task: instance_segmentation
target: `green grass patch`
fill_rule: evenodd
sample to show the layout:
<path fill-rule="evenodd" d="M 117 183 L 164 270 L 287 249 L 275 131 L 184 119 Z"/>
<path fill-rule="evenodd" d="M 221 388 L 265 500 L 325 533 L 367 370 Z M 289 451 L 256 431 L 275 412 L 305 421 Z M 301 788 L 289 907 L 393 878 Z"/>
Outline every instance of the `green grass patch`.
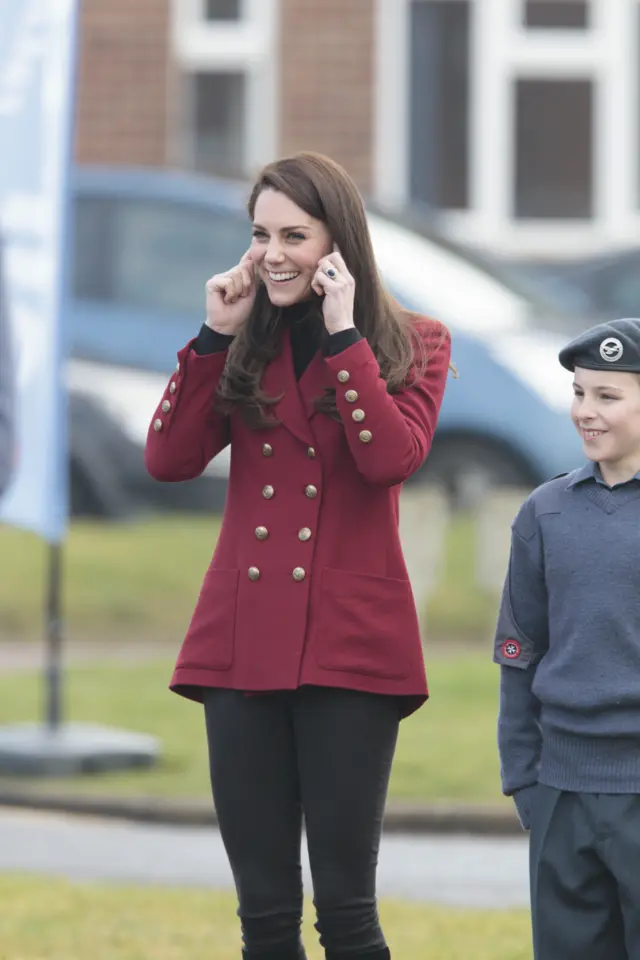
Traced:
<path fill-rule="evenodd" d="M 47 879 L 0 876 L 0 960 L 140 960 L 236 960 L 240 955 L 240 936 L 234 895 L 224 892 L 126 887 L 92 884 L 75 884 Z M 530 960 L 529 921 L 526 911 L 500 911 L 460 910 L 383 900 L 380 909 L 383 926 L 395 960 Z M 322 954 L 314 929 L 311 905 L 307 902 L 304 930 L 309 960 L 321 960 Z"/>
<path fill-rule="evenodd" d="M 164 639 L 181 636 L 185 631 L 217 539 L 220 522 L 218 517 L 172 515 L 129 523 L 74 522 L 70 527 L 64 551 L 63 596 L 65 626 L 68 635 L 88 639 L 112 635 L 120 639 Z M 0 526 L 0 636 L 36 638 L 42 635 L 47 547 L 35 536 L 16 529 Z"/>
<path fill-rule="evenodd" d="M 477 585 L 476 573 L 476 526 L 473 516 L 468 514 L 458 514 L 452 520 L 445 543 L 445 551 L 440 580 L 427 606 L 427 634 L 442 640 L 450 638 L 472 642 L 489 637 L 495 626 L 498 598 Z"/>
<path fill-rule="evenodd" d="M 489 649 L 428 657 L 428 670 L 432 699 L 402 724 L 390 794 L 395 799 L 501 802 L 498 763 L 495 732 L 498 690 L 498 669 L 492 664 Z M 167 691 L 172 663 L 156 661 L 137 665 L 98 665 L 68 670 L 65 691 L 66 719 L 94 722 L 157 735 L 163 743 L 163 761 L 153 770 L 90 776 L 48 784 L 85 792 L 176 797 L 209 797 L 209 782 L 202 708 Z M 28 674 L 0 678 L 0 725 L 42 717 L 42 679 L 38 676 Z"/>
<path fill-rule="evenodd" d="M 220 522 L 218 516 L 170 515 L 126 523 L 73 522 L 64 549 L 63 604 L 66 635 L 74 638 L 176 640 L 184 634 L 207 566 L 214 549 Z M 484 638 L 492 629 L 496 612 L 496 598 L 477 588 L 474 575 L 474 522 L 469 516 L 456 516 L 447 536 L 441 579 L 428 605 L 427 618 L 429 636 L 439 640 Z M 0 526 L 0 637 L 35 639 L 42 635 L 47 547 L 35 536 L 10 528 Z"/>

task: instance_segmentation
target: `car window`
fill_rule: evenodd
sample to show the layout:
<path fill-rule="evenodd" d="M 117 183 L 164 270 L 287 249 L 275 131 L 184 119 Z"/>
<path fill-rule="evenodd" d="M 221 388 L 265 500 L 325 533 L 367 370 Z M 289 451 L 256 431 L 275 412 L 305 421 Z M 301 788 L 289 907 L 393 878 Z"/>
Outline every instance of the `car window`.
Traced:
<path fill-rule="evenodd" d="M 103 301 L 110 300 L 112 296 L 112 268 L 113 264 L 112 251 L 113 246 L 112 239 L 113 228 L 112 203 L 106 198 L 79 196 L 75 201 L 73 210 L 74 224 L 74 252 L 72 264 L 72 289 L 76 298 Z"/>
<path fill-rule="evenodd" d="M 635 268 L 635 264 L 622 262 L 611 266 L 595 273 L 592 286 L 598 304 L 603 311 L 618 316 L 640 316 L 640 275 Z"/>
<path fill-rule="evenodd" d="M 236 264 L 252 241 L 249 217 L 224 210 L 206 209 L 188 203 L 89 196 L 79 196 L 75 205 L 75 240 L 73 287 L 76 298 L 115 304 L 121 307 L 175 315 L 200 316 L 204 302 L 204 282 L 212 275 L 225 270 Z"/>
<path fill-rule="evenodd" d="M 119 200 L 115 211 L 114 238 L 113 298 L 121 305 L 162 313 L 166 312 L 197 316 L 201 314 L 204 306 L 204 284 L 210 276 L 234 266 L 251 243 L 250 219 L 234 213 L 204 209 L 191 204 L 160 201 L 129 201 Z"/>

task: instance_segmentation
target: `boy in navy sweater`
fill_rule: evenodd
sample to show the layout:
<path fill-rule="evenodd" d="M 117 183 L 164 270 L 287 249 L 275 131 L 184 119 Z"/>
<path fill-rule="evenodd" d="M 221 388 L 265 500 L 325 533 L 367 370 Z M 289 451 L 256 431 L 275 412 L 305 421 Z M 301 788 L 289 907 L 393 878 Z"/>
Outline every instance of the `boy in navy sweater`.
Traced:
<path fill-rule="evenodd" d="M 581 436 L 588 461 L 583 468 L 545 483 L 526 500 L 513 523 L 510 561 L 498 621 L 494 658 L 501 667 L 498 737 L 504 793 L 513 797 L 523 827 L 530 831 L 530 866 L 533 939 L 536 960 L 640 960 L 640 319 L 625 319 L 593 327 L 560 352 L 560 364 L 574 373 L 572 418 Z"/>

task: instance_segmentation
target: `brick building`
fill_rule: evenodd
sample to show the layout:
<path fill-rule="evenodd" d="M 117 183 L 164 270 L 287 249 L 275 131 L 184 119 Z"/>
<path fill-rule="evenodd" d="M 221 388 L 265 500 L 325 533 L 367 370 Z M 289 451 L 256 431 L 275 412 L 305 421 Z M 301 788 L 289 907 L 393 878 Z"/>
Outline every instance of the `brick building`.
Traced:
<path fill-rule="evenodd" d="M 234 176 L 250 174 L 272 157 L 307 147 L 326 152 L 348 167 L 363 190 L 388 208 L 410 207 L 437 214 L 444 229 L 454 236 L 504 254 L 542 256 L 584 253 L 636 244 L 640 233 L 640 0 L 108 0 L 83 0 L 77 157 L 82 161 L 164 165 Z"/>
<path fill-rule="evenodd" d="M 79 114 L 77 154 L 81 162 L 134 163 L 179 166 L 226 175 L 248 173 L 276 155 L 306 148 L 322 150 L 346 165 L 365 190 L 372 183 L 373 11 L 375 0 L 175 0 L 114 0 L 105 3 L 87 0 L 82 7 Z"/>

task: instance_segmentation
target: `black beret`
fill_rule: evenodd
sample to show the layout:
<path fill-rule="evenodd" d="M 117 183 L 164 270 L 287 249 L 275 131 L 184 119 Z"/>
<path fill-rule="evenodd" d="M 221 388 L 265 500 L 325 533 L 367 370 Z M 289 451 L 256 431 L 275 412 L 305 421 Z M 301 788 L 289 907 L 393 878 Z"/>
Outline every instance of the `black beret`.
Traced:
<path fill-rule="evenodd" d="M 558 354 L 561 365 L 572 372 L 576 367 L 598 370 L 614 370 L 640 373 L 640 318 L 624 318 L 600 324 L 588 330 L 565 346 Z"/>

